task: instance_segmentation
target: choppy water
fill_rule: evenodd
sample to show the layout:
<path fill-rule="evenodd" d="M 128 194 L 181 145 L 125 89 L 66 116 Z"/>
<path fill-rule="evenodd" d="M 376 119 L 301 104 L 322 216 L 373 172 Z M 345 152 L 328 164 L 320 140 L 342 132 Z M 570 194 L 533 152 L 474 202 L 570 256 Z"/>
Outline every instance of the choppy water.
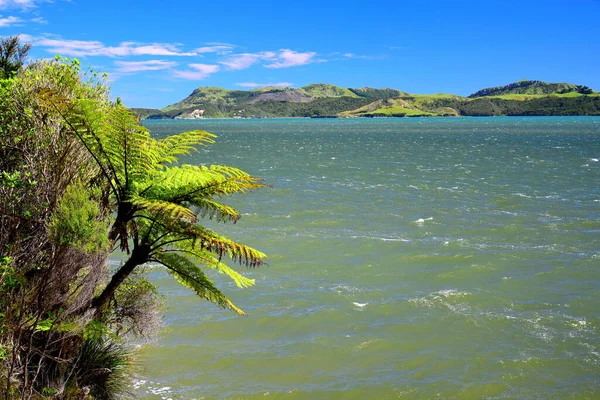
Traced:
<path fill-rule="evenodd" d="M 166 327 L 157 344 L 143 347 L 141 361 L 146 370 L 138 383 L 140 396 L 147 399 L 254 398 L 300 399 L 477 398 L 579 399 L 600 398 L 600 118 L 534 118 L 323 120 L 300 119 L 256 120 L 151 121 L 146 124 L 156 136 L 193 129 L 204 129 L 219 135 L 217 144 L 186 159 L 187 163 L 217 163 L 236 166 L 263 178 L 274 186 L 230 201 L 245 214 L 238 224 L 218 227 L 224 234 L 265 251 L 271 266 L 246 272 L 258 281 L 255 287 L 239 291 L 224 279 L 221 286 L 250 316 L 240 317 L 198 299 L 158 270 L 151 275 L 167 298 Z"/>

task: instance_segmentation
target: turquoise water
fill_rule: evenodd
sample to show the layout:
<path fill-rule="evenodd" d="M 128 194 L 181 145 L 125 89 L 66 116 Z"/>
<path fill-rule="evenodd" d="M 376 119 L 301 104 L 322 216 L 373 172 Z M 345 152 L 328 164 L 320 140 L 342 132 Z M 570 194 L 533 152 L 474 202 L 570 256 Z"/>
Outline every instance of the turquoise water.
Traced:
<path fill-rule="evenodd" d="M 267 252 L 270 266 L 245 272 L 258 283 L 244 291 L 215 276 L 229 296 L 250 315 L 242 318 L 200 300 L 157 269 L 151 275 L 167 298 L 166 326 L 157 343 L 143 346 L 140 363 L 146 367 L 138 383 L 140 396 L 149 399 L 227 398 L 232 399 L 365 399 L 406 398 L 478 399 L 482 398 L 575 399 L 600 398 L 600 118 L 492 118 L 325 120 L 303 119 L 247 120 L 151 121 L 145 123 L 157 137 L 190 129 L 205 129 L 220 136 L 216 144 L 187 158 L 185 162 L 233 165 L 264 178 L 273 187 L 230 200 L 244 215 L 237 225 L 206 223 L 228 236 Z"/>

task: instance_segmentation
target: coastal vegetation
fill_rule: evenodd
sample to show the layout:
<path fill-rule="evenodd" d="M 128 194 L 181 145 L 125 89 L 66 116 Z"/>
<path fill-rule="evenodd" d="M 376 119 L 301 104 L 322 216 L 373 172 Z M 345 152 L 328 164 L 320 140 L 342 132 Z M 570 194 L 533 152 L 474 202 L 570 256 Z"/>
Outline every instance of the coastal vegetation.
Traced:
<path fill-rule="evenodd" d="M 600 115 L 600 95 L 586 86 L 563 83 L 548 83 L 540 81 L 520 81 L 504 86 L 482 89 L 467 97 L 450 94 L 410 94 L 396 89 L 356 88 L 344 88 L 328 84 L 313 84 L 299 88 L 264 88 L 247 91 L 208 87 L 197 88 L 187 98 L 161 109 L 132 109 L 141 118 L 217 118 L 314 117 L 421 117 L 448 116 L 502 116 L 549 115 Z M 201 115 L 196 111 L 201 109 Z"/>
<path fill-rule="evenodd" d="M 224 263 L 226 259 L 251 268 L 264 264 L 264 254 L 246 245 L 233 241 L 198 223 L 205 217 L 221 222 L 237 222 L 242 214 L 219 199 L 265 187 L 261 180 L 233 167 L 214 165 L 179 165 L 178 157 L 213 143 L 216 136 L 198 129 L 157 140 L 119 100 L 111 102 L 104 74 L 81 70 L 79 61 L 60 58 L 35 62 L 22 67 L 29 46 L 20 44 L 17 37 L 2 42 L 2 66 L 9 65 L 0 82 L 0 394 L 5 399 L 101 399 L 128 398 L 135 367 L 130 346 L 132 340 L 151 339 L 161 325 L 161 298 L 156 287 L 145 277 L 146 265 L 163 266 L 179 283 L 220 307 L 244 314 L 211 280 L 216 273 L 228 276 L 240 288 L 255 283 Z M 115 251 L 123 261 L 112 268 L 109 260 Z"/>

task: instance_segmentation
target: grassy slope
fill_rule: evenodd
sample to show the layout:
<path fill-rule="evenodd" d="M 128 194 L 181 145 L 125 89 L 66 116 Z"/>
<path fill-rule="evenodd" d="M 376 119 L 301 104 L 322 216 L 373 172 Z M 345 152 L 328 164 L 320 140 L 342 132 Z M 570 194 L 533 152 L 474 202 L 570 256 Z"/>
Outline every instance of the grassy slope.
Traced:
<path fill-rule="evenodd" d="M 391 99 L 384 101 L 379 100 L 359 109 L 349 111 L 341 114 L 341 116 L 351 117 L 352 116 L 366 116 L 370 117 L 375 116 L 435 116 L 458 115 L 456 109 L 452 108 L 453 103 L 465 99 L 459 96 L 448 94 L 435 94 L 433 95 L 405 95 L 395 99 Z"/>
<path fill-rule="evenodd" d="M 384 99 L 397 98 L 403 96 L 408 96 L 409 94 L 405 92 L 396 89 L 386 88 L 377 89 L 379 88 L 362 87 L 364 88 L 349 88 L 350 91 L 360 97 L 376 99 Z"/>
<path fill-rule="evenodd" d="M 217 87 L 200 87 L 193 91 L 189 96 L 177 103 L 168 106 L 162 109 L 163 112 L 170 112 L 172 111 L 203 107 L 207 105 L 214 105 L 220 107 L 229 106 L 250 100 L 261 93 L 257 91 L 233 90 L 229 90 Z"/>
<path fill-rule="evenodd" d="M 370 116 L 435 116 L 436 114 L 429 112 L 417 109 L 405 107 L 400 104 L 396 103 L 390 106 L 383 107 L 370 113 L 364 114 Z"/>
<path fill-rule="evenodd" d="M 328 84 L 312 84 L 304 87 L 299 88 L 300 91 L 310 97 L 317 99 L 317 98 L 340 97 L 350 97 L 355 98 L 360 97 L 350 90 L 346 88 L 342 88 L 334 85 Z"/>

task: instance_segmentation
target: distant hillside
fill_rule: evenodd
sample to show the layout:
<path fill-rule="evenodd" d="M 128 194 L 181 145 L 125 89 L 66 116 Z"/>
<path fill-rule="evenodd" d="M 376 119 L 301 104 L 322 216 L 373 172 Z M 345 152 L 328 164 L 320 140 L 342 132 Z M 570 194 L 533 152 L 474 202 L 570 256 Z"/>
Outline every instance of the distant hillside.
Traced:
<path fill-rule="evenodd" d="M 386 99 L 395 98 L 408 95 L 408 93 L 396 89 L 386 88 L 381 89 L 366 87 L 361 88 L 349 88 L 349 90 L 355 94 L 360 97 L 380 99 Z"/>
<path fill-rule="evenodd" d="M 343 97 L 359 97 L 354 93 L 350 90 L 346 88 L 342 88 L 334 85 L 328 84 L 312 84 L 298 89 L 309 97 L 316 98 Z"/>
<path fill-rule="evenodd" d="M 314 98 L 305 94 L 301 91 L 296 89 L 289 89 L 281 90 L 275 89 L 271 90 L 265 91 L 252 98 L 252 99 L 248 102 L 252 104 L 264 101 L 277 101 L 300 102 L 309 102 L 315 99 Z"/>
<path fill-rule="evenodd" d="M 201 87 L 196 89 L 187 97 L 179 102 L 166 107 L 161 111 L 166 112 L 174 110 L 180 110 L 203 106 L 208 104 L 223 107 L 228 105 L 232 105 L 251 100 L 252 98 L 261 94 L 260 92 L 255 91 L 233 90 L 229 90 L 217 87 Z"/>
<path fill-rule="evenodd" d="M 469 98 L 492 96 L 497 96 L 514 94 L 529 95 L 551 95 L 573 93 L 586 94 L 590 94 L 594 93 L 593 90 L 586 86 L 563 83 L 549 83 L 541 81 L 531 80 L 524 80 L 517 82 L 503 86 L 487 88 L 478 91 L 470 95 Z"/>
<path fill-rule="evenodd" d="M 298 88 L 267 87 L 250 90 L 229 90 L 217 87 L 201 87 L 196 89 L 186 98 L 161 110 L 151 109 L 132 109 L 142 118 L 223 118 L 324 117 L 405 117 L 468 116 L 533 115 L 600 115 L 600 95 L 586 86 L 563 83 L 548 83 L 540 81 L 520 81 L 503 86 L 483 89 L 468 97 L 446 94 L 420 95 L 389 88 L 345 88 L 329 84 L 313 84 Z"/>
<path fill-rule="evenodd" d="M 141 119 L 145 119 L 162 118 L 169 118 L 162 111 L 158 109 L 140 108 L 130 108 L 131 112 L 139 118 Z"/>

